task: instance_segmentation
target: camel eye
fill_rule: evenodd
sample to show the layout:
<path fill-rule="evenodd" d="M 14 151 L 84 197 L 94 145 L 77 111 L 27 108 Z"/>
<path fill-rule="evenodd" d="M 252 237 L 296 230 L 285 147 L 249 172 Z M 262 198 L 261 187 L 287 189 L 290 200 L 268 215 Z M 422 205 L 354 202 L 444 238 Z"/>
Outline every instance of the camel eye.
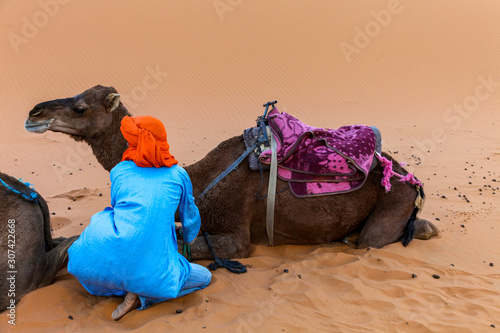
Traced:
<path fill-rule="evenodd" d="M 84 115 L 84 114 L 87 110 L 88 109 L 84 108 L 75 107 L 73 110 L 76 114 L 80 115 Z"/>

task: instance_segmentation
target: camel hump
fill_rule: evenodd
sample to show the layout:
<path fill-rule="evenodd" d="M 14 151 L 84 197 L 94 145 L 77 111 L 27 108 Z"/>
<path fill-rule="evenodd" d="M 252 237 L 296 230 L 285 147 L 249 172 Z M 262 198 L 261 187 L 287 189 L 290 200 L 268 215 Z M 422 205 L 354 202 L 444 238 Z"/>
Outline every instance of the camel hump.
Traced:
<path fill-rule="evenodd" d="M 319 128 L 308 125 L 287 113 L 274 108 L 268 115 L 268 123 L 272 130 L 272 135 L 277 138 L 277 150 L 278 174 L 281 179 L 289 182 L 290 189 L 295 196 L 299 198 L 321 195 L 339 194 L 355 191 L 363 186 L 374 163 L 378 145 L 381 150 L 381 141 L 377 142 L 377 137 L 381 138 L 380 131 L 376 128 L 363 125 L 355 125 L 343 126 L 337 129 Z M 259 155 L 259 161 L 265 164 L 271 164 L 271 150 L 267 149 Z"/>
<path fill-rule="evenodd" d="M 44 230 L 45 250 L 49 251 L 53 248 L 53 244 L 51 234 L 50 214 L 49 211 L 48 206 L 42 196 L 36 191 L 29 186 L 33 184 L 31 184 L 20 181 L 11 176 L 0 172 L 0 187 L 2 187 L 7 191 L 19 196 L 28 201 L 38 204 L 42 213 L 44 221 Z"/>
<path fill-rule="evenodd" d="M 2 186 L 9 191 L 15 194 L 19 195 L 25 199 L 36 203 L 38 201 L 39 195 L 35 190 L 30 187 L 31 183 L 24 183 L 12 177 L 2 173 L 0 173 L 0 186 Z"/>

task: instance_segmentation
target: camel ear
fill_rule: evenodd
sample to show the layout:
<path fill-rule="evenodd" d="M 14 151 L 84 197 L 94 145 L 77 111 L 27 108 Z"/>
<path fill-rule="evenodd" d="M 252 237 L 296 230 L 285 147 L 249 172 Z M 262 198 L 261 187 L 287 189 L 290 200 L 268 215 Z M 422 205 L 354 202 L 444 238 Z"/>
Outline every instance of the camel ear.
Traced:
<path fill-rule="evenodd" d="M 120 94 L 114 93 L 110 93 L 106 98 L 106 107 L 108 108 L 108 112 L 112 112 L 114 110 L 119 106 L 120 100 Z"/>

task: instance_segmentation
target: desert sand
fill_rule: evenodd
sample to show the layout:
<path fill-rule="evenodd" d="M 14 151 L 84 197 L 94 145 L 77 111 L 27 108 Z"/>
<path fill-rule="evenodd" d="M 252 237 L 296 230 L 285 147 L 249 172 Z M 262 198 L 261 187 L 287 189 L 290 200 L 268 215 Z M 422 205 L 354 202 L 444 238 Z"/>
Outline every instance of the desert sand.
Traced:
<path fill-rule="evenodd" d="M 314 126 L 332 128 L 353 124 L 375 125 L 383 132 L 384 148 L 424 182 L 427 198 L 421 217 L 434 222 L 442 232 L 431 240 L 414 240 L 407 248 L 398 243 L 379 249 L 363 250 L 341 243 L 305 246 L 254 246 L 244 264 L 250 265 L 248 273 L 239 276 L 221 269 L 214 272 L 211 286 L 190 295 L 131 313 L 116 323 L 109 316 L 122 299 L 90 296 L 73 276 L 62 270 L 52 285 L 31 292 L 17 305 L 15 326 L 10 325 L 5 312 L 0 314 L 0 332 L 111 332 L 127 330 L 139 332 L 173 331 L 204 332 L 493 332 L 500 329 L 500 111 L 500 3 L 493 1 L 444 0 L 440 1 L 381 0 L 365 1 L 298 1 L 276 0 L 145 1 L 119 0 L 99 1 L 55 0 L 25 1 L 0 1 L 0 141 L 0 170 L 34 184 L 50 205 L 54 237 L 80 234 L 94 214 L 109 205 L 109 175 L 98 163 L 87 146 L 59 133 L 32 134 L 24 130 L 24 121 L 35 103 L 75 95 L 97 84 L 113 86 L 122 94 L 122 101 L 133 115 L 153 115 L 165 123 L 172 153 L 184 166 L 198 160 L 223 140 L 253 126 L 266 101 L 278 99 L 277 107 Z"/>

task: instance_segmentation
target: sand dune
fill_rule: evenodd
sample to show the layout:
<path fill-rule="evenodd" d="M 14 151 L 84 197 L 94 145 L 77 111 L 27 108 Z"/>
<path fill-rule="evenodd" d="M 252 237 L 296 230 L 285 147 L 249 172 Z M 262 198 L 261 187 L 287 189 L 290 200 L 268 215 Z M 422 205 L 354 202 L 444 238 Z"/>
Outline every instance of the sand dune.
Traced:
<path fill-rule="evenodd" d="M 16 307 L 16 326 L 9 325 L 4 312 L 0 321 L 1 332 L 115 331 L 306 332 L 488 332 L 500 327 L 500 215 L 499 208 L 500 184 L 500 61 L 500 4 L 489 1 L 445 0 L 425 3 L 405 0 L 359 2 L 347 1 L 237 1 L 221 0 L 200 2 L 172 1 L 6 1 L 0 2 L 0 68 L 1 170 L 33 184 L 49 203 L 55 237 L 81 233 L 92 215 L 109 205 L 109 177 L 86 146 L 58 133 L 31 134 L 22 127 L 30 109 L 38 102 L 75 95 L 96 84 L 112 85 L 121 93 L 124 104 L 133 115 L 155 115 L 165 123 L 173 155 L 185 166 L 200 159 L 223 139 L 243 133 L 263 111 L 262 104 L 277 98 L 279 108 L 314 126 L 332 128 L 359 123 L 380 127 L 385 149 L 403 162 L 425 183 L 427 198 L 422 217 L 434 221 L 442 233 L 429 241 L 414 240 L 406 249 L 397 243 L 378 249 L 362 250 L 339 243 L 316 246 L 255 246 L 243 263 L 251 266 L 247 274 L 237 275 L 218 269 L 208 289 L 132 313 L 115 323 L 109 318 L 120 299 L 90 296 L 73 276 L 62 270 L 54 284 L 28 294 Z"/>

